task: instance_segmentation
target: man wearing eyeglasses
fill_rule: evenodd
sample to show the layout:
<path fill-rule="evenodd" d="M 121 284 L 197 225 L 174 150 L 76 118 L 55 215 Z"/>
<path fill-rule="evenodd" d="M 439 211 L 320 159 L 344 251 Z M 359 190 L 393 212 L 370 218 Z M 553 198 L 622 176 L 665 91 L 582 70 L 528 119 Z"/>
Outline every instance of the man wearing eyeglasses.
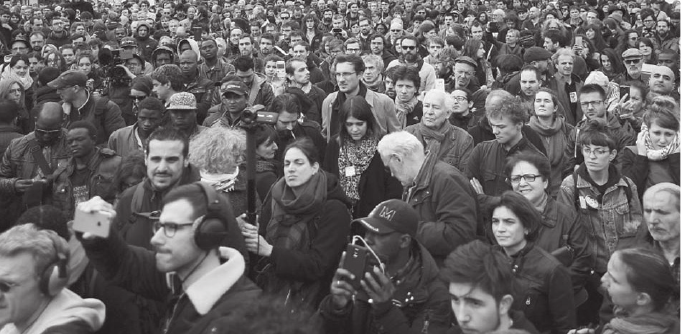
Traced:
<path fill-rule="evenodd" d="M 146 249 L 126 245 L 117 231 L 111 230 L 109 237 L 105 239 L 87 233 L 83 234 L 82 241 L 88 258 L 108 281 L 131 292 L 142 295 L 157 303 L 164 303 L 168 311 L 160 321 L 162 328 L 161 333 L 197 333 L 207 331 L 217 332 L 215 322 L 221 318 L 226 317 L 242 306 L 244 301 L 258 299 L 261 293 L 260 289 L 245 276 L 244 242 L 228 199 L 216 193 L 213 197 L 198 184 L 186 184 L 169 191 L 159 203 L 160 214 L 154 214 L 155 221 L 148 223 L 150 248 Z M 112 205 L 96 197 L 77 208 L 85 212 L 102 212 L 111 216 L 115 220 L 119 218 Z M 171 146 L 182 149 L 181 144 L 173 139 Z"/>
<path fill-rule="evenodd" d="M 612 137 L 615 141 L 618 157 L 626 146 L 635 145 L 637 137 L 636 133 L 628 121 L 622 125 L 619 121 L 618 117 L 611 113 L 607 113 L 606 98 L 606 94 L 603 88 L 596 84 L 587 84 L 582 87 L 579 92 L 579 102 L 584 113 L 585 119 L 577 123 L 568 136 L 568 141 L 566 153 L 568 157 L 567 168 L 564 172 L 565 175 L 572 173 L 584 160 L 581 150 L 577 145 L 577 137 L 579 132 L 589 126 L 590 121 L 597 120 L 606 125 Z M 621 159 L 616 160 L 621 162 Z"/>
<path fill-rule="evenodd" d="M 48 83 L 49 87 L 55 88 L 63 101 L 68 123 L 80 120 L 86 120 L 92 123 L 97 129 L 97 145 L 101 146 L 105 145 L 110 135 L 115 131 L 126 126 L 118 105 L 104 97 L 93 96 L 86 88 L 87 76 L 78 70 L 70 70 L 63 73 L 56 79 Z"/>
<path fill-rule="evenodd" d="M 66 141 L 66 131 L 61 127 L 64 114 L 61 104 L 54 102 L 45 102 L 38 113 L 34 131 L 20 138 L 16 139 L 8 146 L 0 165 L 0 192 L 3 198 L 11 198 L 14 203 L 5 207 L 7 215 L 2 217 L 3 221 L 13 222 L 26 207 L 49 202 L 51 198 L 46 186 L 51 182 L 50 177 L 58 167 L 64 165 L 70 156 Z"/>
<path fill-rule="evenodd" d="M 399 59 L 392 61 L 387 67 L 387 69 L 399 65 L 404 65 L 417 68 L 419 70 L 419 74 L 421 81 L 419 92 L 428 91 L 435 87 L 436 72 L 432 65 L 425 63 L 419 54 L 418 46 L 419 44 L 417 40 L 414 36 L 405 36 L 401 41 L 401 46 L 402 54 Z"/>
<path fill-rule="evenodd" d="M 623 52 L 622 56 L 624 65 L 626 69 L 626 72 L 622 73 L 614 78 L 613 81 L 621 85 L 629 81 L 639 81 L 642 83 L 647 84 L 647 75 L 645 78 L 642 72 L 643 63 L 642 54 L 638 49 L 632 49 L 630 48 Z"/>

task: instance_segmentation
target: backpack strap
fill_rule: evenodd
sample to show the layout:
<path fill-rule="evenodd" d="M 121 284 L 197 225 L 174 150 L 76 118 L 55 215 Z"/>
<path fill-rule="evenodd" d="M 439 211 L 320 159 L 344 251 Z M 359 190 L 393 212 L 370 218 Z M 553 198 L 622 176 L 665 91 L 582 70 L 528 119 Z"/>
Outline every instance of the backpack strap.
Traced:
<path fill-rule="evenodd" d="M 577 173 L 575 170 L 572 174 L 574 188 L 573 197 L 574 205 L 577 211 L 578 213 L 580 209 L 579 195 L 579 192 L 577 186 Z"/>
<path fill-rule="evenodd" d="M 143 181 L 134 186 L 136 187 L 131 201 L 131 212 L 136 213 L 141 209 L 144 193 L 143 182 L 145 181 Z"/>
<path fill-rule="evenodd" d="M 52 174 L 53 170 L 49 164 L 44 156 L 40 147 L 35 139 L 29 142 L 30 149 L 29 150 L 31 153 L 38 166 L 42 171 L 45 176 L 48 176 Z"/>

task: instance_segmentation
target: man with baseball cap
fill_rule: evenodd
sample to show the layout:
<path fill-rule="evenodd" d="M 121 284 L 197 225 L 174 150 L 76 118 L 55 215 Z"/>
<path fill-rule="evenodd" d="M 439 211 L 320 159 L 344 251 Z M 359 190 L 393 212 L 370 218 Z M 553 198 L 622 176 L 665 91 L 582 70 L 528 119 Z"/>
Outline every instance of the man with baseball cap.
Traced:
<path fill-rule="evenodd" d="M 172 127 L 184 134 L 187 138 L 191 138 L 205 128 L 197 124 L 197 104 L 194 95 L 188 92 L 181 92 L 172 95 L 169 100 L 169 104 L 167 108 L 169 112 L 170 120 Z"/>
<path fill-rule="evenodd" d="M 353 223 L 361 225 L 365 230 L 366 246 L 370 247 L 378 258 L 367 251 L 367 262 L 381 261 L 377 266 L 368 266 L 362 277 L 355 277 L 360 273 L 347 270 L 343 262 L 349 263 L 352 254 L 344 253 L 331 285 L 330 294 L 320 303 L 320 313 L 328 333 L 345 332 L 373 332 L 372 328 L 379 327 L 386 333 L 422 332 L 443 333 L 449 328 L 451 321 L 451 313 L 448 294 L 444 283 L 437 279 L 438 268 L 434 260 L 425 247 L 418 242 L 416 237 L 420 218 L 417 212 L 406 202 L 392 198 L 377 205 L 368 217 L 357 219 Z M 358 285 L 351 283 L 355 278 L 362 282 Z"/>
<path fill-rule="evenodd" d="M 80 120 L 87 120 L 97 128 L 96 139 L 97 146 L 105 145 L 110 135 L 115 131 L 126 126 L 125 122 L 122 116 L 119 106 L 105 97 L 94 96 L 87 90 L 86 85 L 88 79 L 86 75 L 80 71 L 76 70 L 70 70 L 63 73 L 56 79 L 48 83 L 48 86 L 56 89 L 63 102 L 63 108 L 66 115 L 67 123 L 74 122 Z M 64 124 L 65 128 L 69 124 Z"/>
<path fill-rule="evenodd" d="M 248 106 L 248 95 L 249 89 L 237 75 L 228 75 L 223 79 L 219 89 L 222 97 L 222 102 L 212 107 L 208 110 L 208 115 L 203 124 L 205 126 L 212 126 L 217 123 L 226 127 L 234 127 L 239 125 L 241 118 L 242 111 Z"/>
<path fill-rule="evenodd" d="M 642 74 L 643 60 L 643 56 L 640 50 L 631 48 L 623 52 L 622 55 L 623 62 L 627 72 L 622 73 L 613 79 L 613 81 L 621 85 L 629 81 L 639 81 L 642 83 L 646 84 L 648 78 L 644 78 Z"/>

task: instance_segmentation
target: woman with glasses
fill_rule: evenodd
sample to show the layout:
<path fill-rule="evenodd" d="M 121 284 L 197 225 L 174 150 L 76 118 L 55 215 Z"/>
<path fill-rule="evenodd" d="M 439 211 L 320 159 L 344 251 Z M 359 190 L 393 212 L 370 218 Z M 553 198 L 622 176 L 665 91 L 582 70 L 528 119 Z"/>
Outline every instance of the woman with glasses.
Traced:
<path fill-rule="evenodd" d="M 635 145 L 626 147 L 622 155 L 622 173 L 631 178 L 636 185 L 641 196 L 647 188 L 658 183 L 669 182 L 679 185 L 680 153 L 679 132 L 680 128 L 678 116 L 678 105 L 672 100 L 665 100 L 661 97 L 656 97 L 651 105 L 647 107 L 643 119 L 643 123 Z"/>
<path fill-rule="evenodd" d="M 338 134 L 328 142 L 323 169 L 339 178 L 341 187 L 352 202 L 352 214 L 353 218 L 367 217 L 374 207 L 385 200 L 393 198 L 400 198 L 402 191 L 400 183 L 386 171 L 377 149 L 377 145 L 382 136 L 371 111 L 371 107 L 362 96 L 354 96 L 347 99 L 340 108 Z"/>
<path fill-rule="evenodd" d="M 539 211 L 521 194 L 511 191 L 506 191 L 499 197 L 495 197 L 489 205 L 490 214 L 486 229 L 488 234 L 507 257 L 519 287 L 517 304 L 528 319 L 540 333 L 565 333 L 576 326 L 574 297 L 571 278 L 567 269 L 554 257 L 536 244 L 539 232 L 542 227 L 542 218 Z"/>
<path fill-rule="evenodd" d="M 635 245 L 637 232 L 643 220 L 641 205 L 635 183 L 620 172 L 613 162 L 617 155 L 616 143 L 606 124 L 596 120 L 587 121 L 578 136 L 577 142 L 585 161 L 570 175 L 563 180 L 557 200 L 575 213 L 580 215 L 588 234 L 594 259 L 593 273 L 586 282 L 586 288 L 590 298 L 585 307 L 594 307 L 596 311 L 603 300 L 598 291 L 599 283 L 598 279 L 607 271 L 607 262 L 615 250 Z"/>
<path fill-rule="evenodd" d="M 316 308 L 323 297 L 329 293 L 330 282 L 337 267 L 341 253 L 345 247 L 350 230 L 351 217 L 349 211 L 351 204 L 337 178 L 321 169 L 317 150 L 309 138 L 300 138 L 287 146 L 284 152 L 284 176 L 273 185 L 262 207 L 262 211 L 259 217 L 259 226 L 247 223 L 241 218 L 237 218 L 249 252 L 258 256 L 250 261 L 254 264 L 254 280 L 265 292 L 280 295 L 294 305 L 307 305 Z"/>
<path fill-rule="evenodd" d="M 544 156 L 529 152 L 525 152 L 513 156 L 506 161 L 504 172 L 514 191 L 525 197 L 540 214 L 542 218 L 539 226 L 537 239 L 534 244 L 557 257 L 569 269 L 574 292 L 580 292 L 590 272 L 593 260 L 587 232 L 580 216 L 575 214 L 573 210 L 558 202 L 547 192 L 552 183 L 550 173 L 552 169 Z"/>

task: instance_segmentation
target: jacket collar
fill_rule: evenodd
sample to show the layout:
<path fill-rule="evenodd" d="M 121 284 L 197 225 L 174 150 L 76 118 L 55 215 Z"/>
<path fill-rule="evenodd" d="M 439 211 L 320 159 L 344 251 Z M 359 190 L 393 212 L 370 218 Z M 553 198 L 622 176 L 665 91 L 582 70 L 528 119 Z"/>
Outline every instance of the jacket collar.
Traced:
<path fill-rule="evenodd" d="M 205 315 L 213 308 L 215 304 L 243 275 L 245 268 L 245 261 L 243 257 L 237 250 L 226 247 L 219 247 L 220 259 L 226 259 L 226 262 L 219 266 L 200 278 L 185 290 L 187 296 L 196 310 L 201 316 Z"/>

